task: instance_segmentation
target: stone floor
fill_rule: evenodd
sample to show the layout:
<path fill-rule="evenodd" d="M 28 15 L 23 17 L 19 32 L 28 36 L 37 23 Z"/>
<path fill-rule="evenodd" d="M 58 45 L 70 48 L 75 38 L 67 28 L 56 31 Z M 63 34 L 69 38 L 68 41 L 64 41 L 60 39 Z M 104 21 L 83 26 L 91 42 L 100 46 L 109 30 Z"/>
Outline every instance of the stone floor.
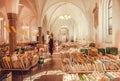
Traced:
<path fill-rule="evenodd" d="M 11 81 L 23 81 L 23 79 L 26 79 L 24 78 L 29 77 L 39 73 L 47 71 L 45 72 L 49 71 L 54 70 L 62 70 L 61 63 L 61 55 L 59 54 L 55 54 L 51 57 L 47 58 L 49 60 L 47 62 L 42 65 L 39 65 L 38 67 L 38 65 L 32 68 L 31 70 L 24 72 L 18 71 L 20 72 L 16 71 L 18 72 L 13 72 L 13 80 Z M 55 79 L 53 80 L 49 80 L 51 81 L 62 81 L 57 79 L 61 79 L 59 78 L 63 76 L 57 77 L 59 76 L 51 76 L 53 77 L 48 76 L 47 75 L 48 79 Z M 46 76 L 43 76 L 41 80 L 41 77 L 40 80 L 38 79 L 34 81 L 50 81 L 46 79 L 43 80 L 43 78 Z"/>
<path fill-rule="evenodd" d="M 42 78 L 34 80 L 35 81 L 62 81 L 63 76 L 61 75 L 46 75 L 42 76 L 40 77 Z"/>

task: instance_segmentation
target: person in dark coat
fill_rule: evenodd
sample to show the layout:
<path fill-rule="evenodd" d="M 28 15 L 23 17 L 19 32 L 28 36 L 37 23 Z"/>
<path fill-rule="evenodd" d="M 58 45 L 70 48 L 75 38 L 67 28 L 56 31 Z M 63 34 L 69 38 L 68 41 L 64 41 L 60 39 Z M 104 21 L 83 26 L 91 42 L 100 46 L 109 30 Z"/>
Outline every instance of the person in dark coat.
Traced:
<path fill-rule="evenodd" d="M 49 51 L 51 55 L 53 54 L 53 50 L 54 44 L 53 45 L 54 40 L 53 42 L 53 36 L 51 36 L 53 35 L 49 36 Z"/>
<path fill-rule="evenodd" d="M 44 40 L 44 35 L 42 35 L 42 43 L 44 44 L 45 43 Z"/>

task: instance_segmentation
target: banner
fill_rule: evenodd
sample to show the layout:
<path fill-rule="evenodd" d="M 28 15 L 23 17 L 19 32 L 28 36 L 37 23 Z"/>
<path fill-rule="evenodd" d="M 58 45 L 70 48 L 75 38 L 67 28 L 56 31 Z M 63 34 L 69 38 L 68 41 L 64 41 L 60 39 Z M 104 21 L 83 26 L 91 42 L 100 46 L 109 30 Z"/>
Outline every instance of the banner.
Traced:
<path fill-rule="evenodd" d="M 11 27 L 13 32 L 16 32 L 16 30 L 14 26 Z"/>
<path fill-rule="evenodd" d="M 10 27 L 9 26 L 5 26 L 6 30 L 8 33 L 11 32 Z"/>
<path fill-rule="evenodd" d="M 23 29 L 21 29 L 20 32 L 23 36 L 24 35 L 26 34 L 26 31 Z"/>
<path fill-rule="evenodd" d="M 32 36 L 33 34 L 33 36 L 37 36 L 38 33 L 37 32 L 33 32 Z"/>

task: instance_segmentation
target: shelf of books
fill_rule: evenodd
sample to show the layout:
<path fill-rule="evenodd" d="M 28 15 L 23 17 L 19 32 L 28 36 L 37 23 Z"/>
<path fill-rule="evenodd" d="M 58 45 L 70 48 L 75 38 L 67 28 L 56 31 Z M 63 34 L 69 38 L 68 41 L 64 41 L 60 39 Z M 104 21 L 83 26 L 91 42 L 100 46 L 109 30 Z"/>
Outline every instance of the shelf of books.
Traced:
<path fill-rule="evenodd" d="M 36 65 L 38 62 L 38 58 L 39 56 L 35 54 L 36 55 L 33 55 L 29 53 L 25 54 L 14 54 L 11 56 L 5 56 L 2 58 L 0 64 L 1 62 L 1 66 L 3 69 L 1 70 L 7 70 L 16 71 L 20 71 L 18 70 L 24 71 L 28 70 L 32 67 Z"/>
<path fill-rule="evenodd" d="M 120 81 L 120 72 L 101 72 L 103 73 L 95 71 L 94 72 L 86 74 L 65 74 L 63 77 L 63 81 Z"/>
<path fill-rule="evenodd" d="M 104 72 L 115 72 L 119 70 L 120 70 L 120 58 L 119 60 L 117 53 L 116 55 L 116 51 L 115 54 L 102 54 L 102 52 L 98 52 L 98 48 L 93 47 L 91 48 L 92 47 L 86 49 L 87 51 L 86 53 L 82 53 L 79 48 L 70 48 L 66 50 L 61 52 L 62 68 L 63 71 L 70 74 L 75 73 L 92 73 L 93 71 Z"/>
<path fill-rule="evenodd" d="M 90 47 L 84 48 L 83 47 L 79 48 L 76 48 L 72 47 L 71 49 L 70 45 L 66 45 L 69 46 L 68 49 L 62 50 L 61 52 L 62 68 L 62 70 L 67 74 L 64 74 L 63 79 L 63 81 L 120 81 L 120 56 L 117 51 L 118 51 L 117 48 L 113 47 L 101 48 Z"/>
<path fill-rule="evenodd" d="M 0 57 L 0 68 L 2 68 L 2 70 L 18 71 L 26 71 L 38 64 L 39 58 L 42 54 L 41 49 L 40 47 L 34 46 L 35 47 L 27 46 L 23 47 L 25 48 L 18 46 L 18 48 L 16 48 L 14 53 L 12 55 L 6 54 L 6 52 L 3 53 L 5 54 L 1 54 Z M 1 49 L 4 49 L 2 46 Z"/>

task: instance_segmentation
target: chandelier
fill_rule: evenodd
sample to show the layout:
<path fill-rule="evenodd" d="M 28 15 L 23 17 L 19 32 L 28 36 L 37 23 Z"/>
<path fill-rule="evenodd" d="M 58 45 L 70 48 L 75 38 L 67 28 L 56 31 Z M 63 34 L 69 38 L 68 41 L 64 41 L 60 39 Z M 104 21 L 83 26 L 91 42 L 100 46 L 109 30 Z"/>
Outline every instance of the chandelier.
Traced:
<path fill-rule="evenodd" d="M 65 25 L 60 26 L 63 28 L 67 28 L 69 26 Z"/>
<path fill-rule="evenodd" d="M 69 20 L 67 19 L 71 19 L 71 16 L 69 15 L 63 15 L 58 17 L 63 20 L 64 19 Z"/>

